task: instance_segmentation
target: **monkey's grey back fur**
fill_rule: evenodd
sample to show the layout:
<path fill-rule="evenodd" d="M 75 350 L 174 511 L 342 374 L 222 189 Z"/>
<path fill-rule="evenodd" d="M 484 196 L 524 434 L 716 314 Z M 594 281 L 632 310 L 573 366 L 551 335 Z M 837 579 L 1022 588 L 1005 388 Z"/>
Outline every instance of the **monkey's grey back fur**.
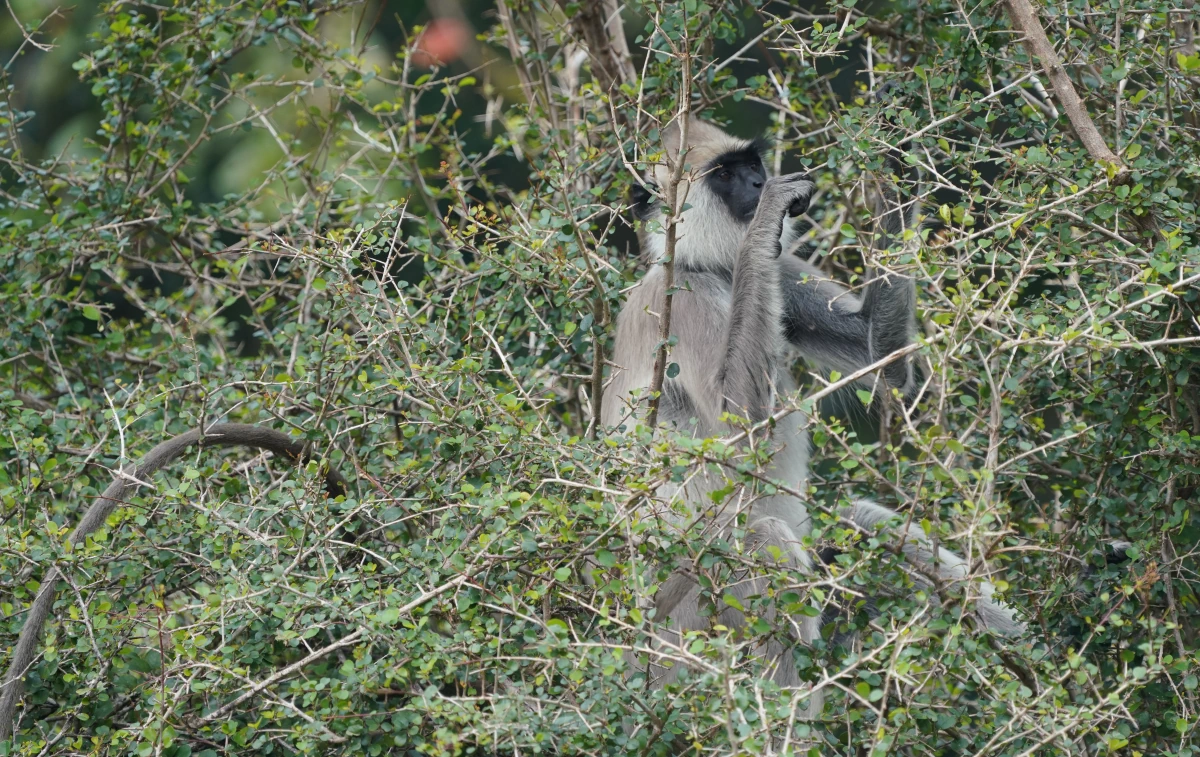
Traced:
<path fill-rule="evenodd" d="M 726 435 L 734 429 L 719 420 L 726 411 L 757 423 L 777 409 L 777 399 L 795 392 L 790 363 L 797 353 L 823 368 L 850 374 L 911 343 L 915 330 L 915 284 L 909 277 L 873 275 L 859 297 L 786 251 L 795 237 L 788 214 L 806 206 L 815 186 L 805 173 L 767 179 L 756 144 L 730 136 L 713 125 L 693 120 L 689 127 L 687 208 L 678 224 L 671 333 L 677 340 L 668 357 L 679 373 L 664 381 L 659 408 L 659 422 L 699 437 Z M 727 485 L 722 475 L 701 469 L 681 485 L 659 494 L 697 506 L 684 518 L 667 510 L 663 517 L 682 526 L 699 518 L 705 529 L 724 535 L 741 509 L 746 512 L 748 551 L 774 546 L 796 569 L 812 571 L 813 558 L 800 544 L 812 527 L 804 500 L 787 492 L 755 497 L 746 491 L 727 499 L 716 514 L 701 516 L 715 506 L 708 494 Z M 617 319 L 614 372 L 601 421 L 609 427 L 624 427 L 644 416 L 653 375 L 664 289 L 664 269 L 655 264 L 630 294 Z M 727 607 L 714 619 L 700 616 L 698 585 L 677 571 L 654 597 L 660 623 L 669 615 L 672 627 L 658 636 L 677 643 L 684 631 L 706 629 L 713 620 L 735 629 L 743 624 L 739 611 Z M 806 493 L 809 447 L 806 418 L 798 410 L 784 417 L 770 434 L 775 453 L 764 474 L 794 492 Z M 917 204 L 890 187 L 878 193 L 876 247 L 883 251 L 897 242 L 916 245 Z M 945 549 L 933 550 L 921 528 L 901 529 L 905 557 L 945 581 L 968 580 L 968 563 Z M 1007 634 L 1024 630 L 1010 609 L 993 600 L 991 583 L 975 582 L 977 612 L 984 625 Z M 859 499 L 838 514 L 867 533 L 897 517 L 893 510 Z M 657 231 L 640 231 L 642 254 L 653 261 L 663 254 L 662 210 L 645 201 L 637 212 L 642 221 L 658 220 Z M 763 650 L 778 684 L 795 687 L 801 684 L 787 648 L 773 641 Z M 914 382 L 909 359 L 894 360 L 867 383 L 908 393 Z M 819 638 L 818 618 L 790 618 L 802 644 Z M 744 581 L 730 590 L 740 601 L 763 590 L 762 582 Z M 667 153 L 678 152 L 680 131 L 674 124 L 664 133 Z M 664 684 L 676 674 L 652 664 L 651 677 Z M 823 702 L 819 691 L 813 691 L 806 715 L 815 716 Z M 661 169 L 652 177 L 661 184 L 667 177 Z"/>
<path fill-rule="evenodd" d="M 117 506 L 127 501 L 134 489 L 165 465 L 173 461 L 193 446 L 216 447 L 239 446 L 266 450 L 302 463 L 309 458 L 305 445 L 276 430 L 249 424 L 223 423 L 210 426 L 207 430 L 195 429 L 174 437 L 155 446 L 129 474 L 119 474 L 100 496 L 95 499 L 70 536 L 70 541 L 76 545 L 82 544 L 88 535 L 98 529 Z M 36 657 L 40 633 L 53 607 L 59 573 L 57 567 L 50 567 L 43 579 L 19 637 L 0 691 L 0 745 L 14 734 L 14 717 L 23 689 L 23 678 Z M 345 478 L 331 467 L 326 472 L 326 486 L 331 495 L 344 494 L 347 490 Z"/>

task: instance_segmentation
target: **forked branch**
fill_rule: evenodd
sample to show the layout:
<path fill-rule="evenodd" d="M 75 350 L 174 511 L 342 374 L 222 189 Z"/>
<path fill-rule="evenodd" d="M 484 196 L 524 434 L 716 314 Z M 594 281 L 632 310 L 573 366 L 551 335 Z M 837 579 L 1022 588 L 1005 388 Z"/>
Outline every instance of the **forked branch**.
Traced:
<path fill-rule="evenodd" d="M 1075 131 L 1093 159 L 1116 167 L 1118 177 L 1125 177 L 1129 170 L 1108 146 L 1099 132 L 1077 92 L 1056 50 L 1047 35 L 1030 0 L 1005 0 L 1010 20 L 1016 30 L 1021 33 L 1023 43 L 1031 56 L 1039 60 L 1046 75 L 1051 81 L 1055 94 Z M 1121 183 L 1119 178 L 1114 183 Z"/>

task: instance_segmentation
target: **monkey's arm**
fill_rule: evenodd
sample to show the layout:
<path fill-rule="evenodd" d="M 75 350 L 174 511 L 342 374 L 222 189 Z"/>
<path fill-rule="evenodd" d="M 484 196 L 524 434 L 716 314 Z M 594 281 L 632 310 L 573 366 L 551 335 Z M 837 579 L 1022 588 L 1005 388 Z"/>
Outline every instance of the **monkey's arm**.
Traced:
<path fill-rule="evenodd" d="M 768 180 L 764 188 L 754 217 L 738 251 L 732 281 L 732 303 L 724 338 L 724 355 L 717 372 L 716 382 L 725 410 L 746 417 L 755 422 L 762 420 L 770 413 L 773 396 L 773 382 L 781 345 L 778 344 L 781 309 L 778 259 L 781 252 L 781 237 L 784 216 L 793 206 L 800 204 L 799 212 L 803 212 L 815 186 L 806 174 L 793 174 Z"/>
<path fill-rule="evenodd" d="M 789 342 L 806 357 L 822 367 L 848 373 L 868 365 L 909 344 L 915 332 L 915 285 L 912 279 L 895 275 L 874 277 L 866 286 L 862 298 L 855 296 L 808 264 L 791 255 L 780 261 L 784 333 Z M 912 373 L 910 360 L 902 358 L 883 369 L 888 385 L 905 393 L 910 387 Z"/>
<path fill-rule="evenodd" d="M 912 279 L 894 274 L 871 274 L 860 299 L 810 265 L 792 255 L 786 255 L 781 262 L 781 283 L 784 305 L 783 322 L 785 337 L 803 355 L 823 368 L 849 373 L 871 364 L 912 342 L 915 332 L 916 290 Z M 920 202 L 915 191 L 920 179 L 917 168 L 907 168 L 901 152 L 893 151 L 886 159 L 889 176 L 881 177 L 876 189 L 874 250 L 880 253 L 894 247 L 915 247 L 917 238 L 904 239 L 906 230 L 918 231 Z M 913 389 L 911 361 L 906 357 L 890 364 L 882 370 L 888 386 L 907 394 Z"/>
<path fill-rule="evenodd" d="M 140 481 L 145 481 L 156 471 L 177 458 L 194 445 L 209 447 L 242 446 L 270 451 L 302 463 L 309 458 L 305 445 L 274 429 L 247 424 L 227 423 L 211 425 L 206 431 L 195 429 L 158 444 L 142 459 L 130 475 L 119 475 L 92 504 L 72 533 L 70 539 L 73 544 L 81 544 L 87 536 L 99 528 L 118 505 L 124 502 Z M 23 690 L 23 677 L 36 656 L 40 632 L 53 607 L 59 573 L 57 568 L 51 567 L 42 581 L 16 645 L 0 691 L 0 745 L 12 737 L 15 711 Z M 325 480 L 327 490 L 332 497 L 347 492 L 346 480 L 335 469 L 328 468 Z"/>

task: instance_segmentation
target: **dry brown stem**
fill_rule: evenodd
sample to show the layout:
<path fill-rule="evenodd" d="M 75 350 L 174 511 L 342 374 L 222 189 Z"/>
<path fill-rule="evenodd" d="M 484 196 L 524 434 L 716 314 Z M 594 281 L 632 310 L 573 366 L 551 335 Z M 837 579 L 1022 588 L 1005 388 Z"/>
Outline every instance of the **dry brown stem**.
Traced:
<path fill-rule="evenodd" d="M 1005 4 L 1012 24 L 1022 35 L 1022 41 L 1031 56 L 1039 60 L 1045 73 L 1050 80 L 1057 98 L 1065 111 L 1074 130 L 1092 157 L 1097 161 L 1115 165 L 1118 178 L 1128 174 L 1128 169 L 1108 146 L 1099 132 L 1077 92 L 1055 48 L 1049 39 L 1030 0 L 1006 0 Z M 1116 178 L 1113 183 L 1122 183 Z"/>

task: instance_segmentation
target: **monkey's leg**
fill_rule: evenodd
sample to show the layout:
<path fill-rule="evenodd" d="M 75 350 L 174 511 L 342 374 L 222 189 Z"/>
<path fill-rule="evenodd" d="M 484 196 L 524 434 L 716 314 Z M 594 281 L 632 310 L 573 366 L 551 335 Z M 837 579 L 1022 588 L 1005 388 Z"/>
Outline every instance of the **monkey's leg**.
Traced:
<path fill-rule="evenodd" d="M 131 474 L 120 474 L 91 505 L 70 536 L 71 543 L 82 544 L 87 536 L 99 528 L 118 505 L 128 500 L 128 496 L 141 482 L 149 479 L 156 471 L 177 458 L 194 445 L 209 447 L 241 446 L 266 450 L 299 462 L 310 459 L 305 445 L 274 429 L 247 424 L 227 423 L 211 425 L 207 430 L 195 429 L 160 443 L 144 456 Z M 12 737 L 15 712 L 23 690 L 23 677 L 36 657 L 40 632 L 53 607 L 59 573 L 57 568 L 51 567 L 43 578 L 16 645 L 0 691 L 0 745 Z M 347 492 L 346 480 L 332 467 L 326 471 L 326 488 L 332 497 Z"/>
<path fill-rule="evenodd" d="M 747 550 L 771 559 L 775 550 L 789 564 L 811 575 L 813 567 L 811 556 L 801 548 L 800 541 L 787 523 L 776 516 L 757 519 L 750 525 L 747 540 Z M 773 667 L 772 680 L 781 687 L 791 689 L 807 688 L 811 685 L 801 681 L 791 653 L 793 646 L 772 638 L 761 651 Z M 820 615 L 813 617 L 802 615 L 786 619 L 793 626 L 798 643 L 809 644 L 820 637 Z M 820 716 L 824 703 L 823 691 L 818 687 L 813 687 L 805 704 L 798 713 L 801 720 L 814 720 Z M 734 594 L 740 600 L 744 597 L 762 594 L 767 588 L 765 579 L 759 578 L 749 584 L 746 591 L 734 590 Z M 772 623 L 779 618 L 773 607 L 765 620 Z"/>
<path fill-rule="evenodd" d="M 682 569 L 672 574 L 660 587 L 654 598 L 655 620 L 660 622 L 669 616 L 672 629 L 655 632 L 658 636 L 673 645 L 679 645 L 683 631 L 705 629 L 711 620 L 700 615 L 698 581 L 692 573 Z M 783 642 L 779 635 L 763 643 L 755 652 L 767 662 L 769 676 L 780 687 L 798 692 L 810 688 L 810 684 L 801 681 L 791 653 L 795 643 L 807 644 L 820 637 L 820 618 L 805 616 L 780 618 L 772 607 L 765 618 L 769 623 L 780 619 L 789 624 L 787 636 L 795 638 L 795 642 Z M 757 518 L 749 527 L 746 542 L 747 552 L 757 554 L 770 561 L 780 560 L 807 573 L 812 569 L 811 557 L 801 548 L 799 539 L 784 520 L 774 517 Z M 759 576 L 735 582 L 726 591 L 744 605 L 767 590 L 767 581 Z M 820 716 L 824 703 L 823 690 L 814 687 L 804 698 L 797 716 L 802 720 L 813 720 Z M 719 622 L 730 628 L 741 628 L 746 626 L 741 611 L 726 606 L 720 613 Z M 652 664 L 650 673 L 661 685 L 673 679 L 673 673 Z"/>

